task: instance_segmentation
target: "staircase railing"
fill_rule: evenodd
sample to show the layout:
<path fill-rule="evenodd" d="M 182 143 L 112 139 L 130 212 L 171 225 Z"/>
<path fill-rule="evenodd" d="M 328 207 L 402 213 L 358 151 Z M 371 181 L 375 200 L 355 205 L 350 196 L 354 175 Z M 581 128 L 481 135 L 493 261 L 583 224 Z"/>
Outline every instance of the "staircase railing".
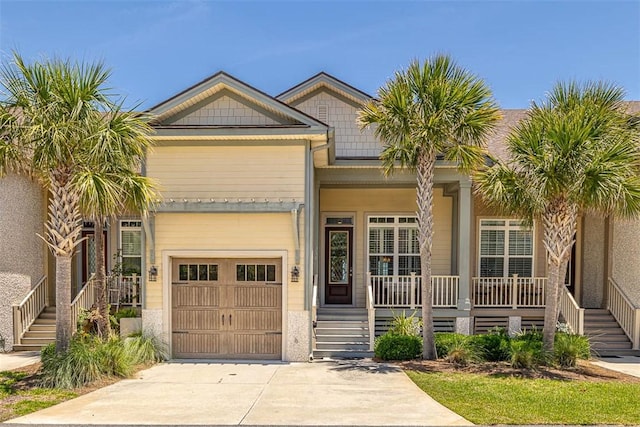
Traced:
<path fill-rule="evenodd" d="M 366 304 L 368 315 L 369 342 L 369 350 L 372 351 L 374 350 L 375 333 L 375 310 L 373 292 L 373 288 L 370 271 L 367 274 L 367 285 L 366 300 Z"/>
<path fill-rule="evenodd" d="M 311 312 L 311 316 L 313 328 L 313 334 L 315 340 L 315 326 L 317 323 L 317 316 L 318 294 L 318 276 L 317 274 L 313 276 L 312 300 Z"/>
<path fill-rule="evenodd" d="M 563 316 L 565 321 L 574 334 L 584 335 L 584 308 L 580 308 L 566 286 L 561 286 L 560 307 L 560 312 Z"/>
<path fill-rule="evenodd" d="M 632 342 L 632 348 L 636 350 L 640 349 L 640 308 L 634 305 L 629 298 L 619 286 L 613 278 L 608 278 L 608 300 L 607 307 L 626 334 Z"/>
<path fill-rule="evenodd" d="M 48 281 L 46 276 L 43 276 L 33 289 L 31 290 L 19 304 L 13 306 L 14 345 L 18 345 L 22 344 L 22 338 L 34 321 L 40 315 L 47 305 L 48 287 Z"/>
<path fill-rule="evenodd" d="M 75 325 L 77 324 L 81 311 L 90 309 L 92 305 L 96 303 L 97 299 L 97 291 L 95 285 L 95 277 L 93 274 L 88 280 L 74 299 L 71 304 L 71 315 L 72 325 L 74 325 L 73 330 L 76 330 Z"/>

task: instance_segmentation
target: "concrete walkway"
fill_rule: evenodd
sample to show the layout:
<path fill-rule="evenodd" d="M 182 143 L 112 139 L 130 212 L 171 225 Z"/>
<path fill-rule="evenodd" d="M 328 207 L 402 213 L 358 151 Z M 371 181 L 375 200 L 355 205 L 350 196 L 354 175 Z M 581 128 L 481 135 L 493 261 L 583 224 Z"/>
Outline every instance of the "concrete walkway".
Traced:
<path fill-rule="evenodd" d="M 397 367 L 365 361 L 327 361 L 310 363 L 186 363 L 166 363 L 141 372 L 138 379 L 125 380 L 91 393 L 35 413 L 8 421 L 12 423 L 52 424 L 166 424 L 273 425 L 470 425 L 471 423 L 436 402 L 424 393 Z"/>
<path fill-rule="evenodd" d="M 21 367 L 30 365 L 36 363 L 40 361 L 40 351 L 26 351 L 23 352 L 0 353 L 0 371 L 4 371 L 16 369 Z"/>
<path fill-rule="evenodd" d="M 604 358 L 593 360 L 592 363 L 598 366 L 608 369 L 624 373 L 633 376 L 640 377 L 640 357 L 636 356 L 624 356 L 620 357 Z"/>

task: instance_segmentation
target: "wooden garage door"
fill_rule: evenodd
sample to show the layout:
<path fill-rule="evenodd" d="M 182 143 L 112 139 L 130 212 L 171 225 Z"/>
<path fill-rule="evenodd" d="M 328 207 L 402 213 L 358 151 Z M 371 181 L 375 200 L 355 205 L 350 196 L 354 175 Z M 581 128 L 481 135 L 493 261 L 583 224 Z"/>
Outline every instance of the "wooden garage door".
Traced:
<path fill-rule="evenodd" d="M 180 358 L 281 359 L 282 337 L 282 291 L 280 259 L 174 259 L 172 266 L 172 335 L 173 357 Z"/>

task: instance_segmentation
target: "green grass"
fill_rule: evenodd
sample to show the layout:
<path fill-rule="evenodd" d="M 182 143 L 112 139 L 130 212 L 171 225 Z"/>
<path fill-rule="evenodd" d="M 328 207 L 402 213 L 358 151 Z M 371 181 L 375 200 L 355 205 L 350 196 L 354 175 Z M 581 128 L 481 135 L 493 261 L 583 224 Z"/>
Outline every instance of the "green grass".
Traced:
<path fill-rule="evenodd" d="M 640 425 L 640 383 L 632 383 L 571 381 L 490 376 L 465 373 L 425 373 L 407 370 L 407 375 L 424 391 L 436 400 L 475 424 L 613 424 Z"/>
<path fill-rule="evenodd" d="M 0 422 L 37 411 L 57 404 L 70 399 L 76 397 L 77 393 L 66 390 L 39 388 L 41 387 L 33 387 L 22 390 L 18 386 L 20 385 L 20 381 L 28 377 L 27 373 L 19 371 L 4 371 L 0 373 Z"/>

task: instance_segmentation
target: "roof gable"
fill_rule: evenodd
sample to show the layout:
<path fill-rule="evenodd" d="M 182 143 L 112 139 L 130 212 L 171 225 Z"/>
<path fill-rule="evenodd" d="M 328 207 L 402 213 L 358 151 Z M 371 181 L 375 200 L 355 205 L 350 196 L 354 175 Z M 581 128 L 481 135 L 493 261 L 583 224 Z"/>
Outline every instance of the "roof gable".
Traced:
<path fill-rule="evenodd" d="M 239 80 L 224 72 L 219 72 L 148 110 L 155 118 L 154 123 L 164 126 L 261 126 L 265 127 L 289 125 L 320 129 L 327 128 L 325 124 L 306 114 L 293 108 Z"/>
<path fill-rule="evenodd" d="M 372 96 L 348 84 L 325 72 L 321 72 L 276 96 L 277 99 L 290 105 L 303 97 L 322 88 L 326 88 L 343 96 L 355 103 L 361 104 L 373 98 Z"/>

